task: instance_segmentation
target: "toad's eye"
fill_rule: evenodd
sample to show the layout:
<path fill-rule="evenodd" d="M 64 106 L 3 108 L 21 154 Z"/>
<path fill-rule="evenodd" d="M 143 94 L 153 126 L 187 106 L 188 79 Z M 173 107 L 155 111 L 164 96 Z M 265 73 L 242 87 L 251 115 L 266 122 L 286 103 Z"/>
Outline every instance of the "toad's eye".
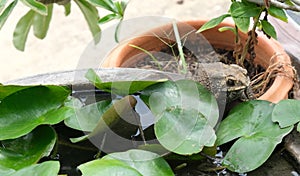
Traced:
<path fill-rule="evenodd" d="M 228 79 L 226 83 L 227 85 L 227 86 L 231 87 L 235 86 L 235 80 L 231 79 Z"/>

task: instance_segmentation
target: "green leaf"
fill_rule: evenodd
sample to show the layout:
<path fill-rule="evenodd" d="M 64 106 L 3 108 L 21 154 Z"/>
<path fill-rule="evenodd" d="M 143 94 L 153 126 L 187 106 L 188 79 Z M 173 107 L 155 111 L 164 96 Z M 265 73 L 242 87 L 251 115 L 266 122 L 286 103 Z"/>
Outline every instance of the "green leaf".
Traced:
<path fill-rule="evenodd" d="M 15 170 L 13 169 L 8 168 L 1 165 L 0 166 L 0 175 L 2 176 L 6 176 L 10 174 L 15 172 Z"/>
<path fill-rule="evenodd" d="M 33 10 L 31 10 L 19 20 L 14 31 L 13 36 L 13 43 L 15 47 L 19 50 L 24 51 L 25 45 L 29 31 L 33 21 L 35 13 Z"/>
<path fill-rule="evenodd" d="M 299 100 L 295 100 L 290 99 L 286 100 L 282 100 L 277 104 L 275 105 L 274 110 L 272 114 L 272 119 L 274 122 L 278 122 L 281 128 L 284 128 L 295 124 L 299 122 L 300 120 L 300 110 L 299 112 L 300 106 L 300 102 Z"/>
<path fill-rule="evenodd" d="M 260 8 L 257 9 L 256 5 L 254 5 L 251 3 L 247 3 L 243 1 L 244 2 L 233 2 L 230 7 L 230 12 L 235 24 L 243 33 L 247 33 L 250 25 L 250 17 L 254 17 L 258 16 L 260 12 Z"/>
<path fill-rule="evenodd" d="M 198 33 L 202 32 L 209 29 L 213 28 L 220 24 L 225 18 L 230 17 L 230 14 L 226 14 L 222 15 L 216 18 L 214 18 L 207 22 L 203 25 L 201 27 L 197 32 Z"/>
<path fill-rule="evenodd" d="M 202 85 L 200 83 L 190 80 L 180 80 L 175 82 L 169 81 L 148 87 L 142 91 L 140 96 L 143 101 L 149 106 L 153 114 L 157 115 L 162 113 L 169 109 L 176 107 L 183 109 L 193 109 L 204 115 L 204 117 L 208 120 L 209 124 L 213 127 L 217 124 L 219 116 L 219 112 L 217 102 L 213 94 Z M 195 115 L 198 116 L 198 114 Z"/>
<path fill-rule="evenodd" d="M 14 8 L 16 5 L 18 1 L 19 0 L 16 0 L 11 3 L 10 4 L 3 12 L 0 16 L 0 30 L 1 30 L 6 21 Z M 0 5 L 0 11 L 1 13 L 2 4 L 1 2 Z M 5 5 L 6 1 L 3 1 L 4 4 L 2 5 Z"/>
<path fill-rule="evenodd" d="M 5 6 L 8 0 L 0 0 L 0 13 L 1 13 Z"/>
<path fill-rule="evenodd" d="M 285 22 L 288 22 L 288 18 L 285 12 L 282 8 L 274 7 L 276 6 L 271 5 L 269 9 L 268 7 L 268 13 L 272 16 L 281 20 Z"/>
<path fill-rule="evenodd" d="M 261 20 L 262 28 L 262 29 L 267 35 L 273 37 L 271 38 L 277 39 L 277 35 L 274 27 L 269 22 L 265 20 Z"/>
<path fill-rule="evenodd" d="M 55 144 L 56 140 L 56 135 L 55 130 L 48 126 L 40 126 L 28 134 L 17 139 L 1 141 L 0 154 L 1 156 L 0 161 L 0 165 L 9 168 L 13 169 L 18 170 L 36 163 L 43 157 L 49 155 Z"/>
<path fill-rule="evenodd" d="M 19 86 L 11 85 L 3 86 L 5 85 L 0 85 L 0 101 L 1 101 L 6 97 L 18 91 L 29 88 L 32 86 Z"/>
<path fill-rule="evenodd" d="M 300 123 L 298 123 L 297 127 L 297 131 L 300 132 Z"/>
<path fill-rule="evenodd" d="M 106 82 L 102 82 L 102 81 L 93 69 L 89 69 L 85 76 L 88 80 L 94 84 L 98 89 L 112 93 L 120 95 L 127 95 L 135 93 L 141 90 L 145 89 L 145 88 L 158 83 L 167 81 L 167 79 L 163 79 L 155 81 L 124 81 Z"/>
<path fill-rule="evenodd" d="M 65 16 L 68 16 L 71 12 L 71 3 L 70 2 L 66 4 L 64 4 L 65 13 Z"/>
<path fill-rule="evenodd" d="M 250 25 L 250 18 L 248 17 L 233 17 L 233 19 L 235 23 L 235 24 L 238 28 L 238 29 L 244 33 L 247 33 Z"/>
<path fill-rule="evenodd" d="M 101 160 L 107 161 L 114 160 L 118 160 L 122 162 L 135 169 L 143 175 L 152 176 L 160 175 L 167 176 L 172 176 L 174 175 L 170 167 L 166 161 L 157 154 L 148 151 L 140 150 L 133 149 L 125 152 L 112 153 L 103 157 Z"/>
<path fill-rule="evenodd" d="M 112 12 L 116 12 L 115 13 L 117 12 L 115 8 L 114 4 L 112 0 L 89 0 L 87 1 L 96 6 L 98 6 Z"/>
<path fill-rule="evenodd" d="M 125 163 L 121 161 L 112 159 L 110 160 L 95 160 L 82 164 L 78 167 L 84 176 L 96 176 L 94 175 L 101 176 L 141 176 L 143 175 L 133 168 L 129 166 Z"/>
<path fill-rule="evenodd" d="M 3 99 L 0 104 L 0 140 L 13 139 L 24 135 L 28 133 L 32 130 L 39 125 L 44 124 L 54 124 L 58 123 L 64 119 L 70 111 L 68 108 L 62 106 L 64 102 L 70 93 L 71 92 L 64 87 L 56 86 L 36 86 L 21 90 L 10 95 Z"/>
<path fill-rule="evenodd" d="M 126 9 L 128 2 L 127 0 L 126 2 L 123 0 L 119 1 L 114 2 L 114 4 L 118 11 L 118 14 L 122 17 L 123 17 L 125 9 Z"/>
<path fill-rule="evenodd" d="M 76 4 L 78 5 L 84 16 L 88 24 L 90 30 L 94 38 L 95 43 L 97 43 L 100 41 L 101 35 L 101 30 L 98 24 L 99 17 L 97 9 L 92 5 L 86 1 L 84 0 L 75 0 Z"/>
<path fill-rule="evenodd" d="M 258 17 L 261 11 L 261 8 L 252 3 L 237 2 L 233 2 L 230 7 L 230 12 L 232 17 Z"/>
<path fill-rule="evenodd" d="M 167 109 L 162 113 L 156 116 L 159 120 L 155 124 L 155 134 L 159 142 L 167 149 L 175 153 L 184 155 L 188 155 L 201 152 L 205 145 L 206 146 L 213 146 L 215 142 L 216 138 L 215 132 L 212 126 L 211 127 L 206 118 L 200 113 L 193 109 L 185 110 L 187 109 L 173 107 L 175 108 Z"/>
<path fill-rule="evenodd" d="M 251 171 L 257 168 L 263 164 L 268 158 L 271 155 L 277 144 L 281 142 L 283 137 L 289 133 L 293 129 L 292 127 L 286 128 L 280 128 L 278 124 L 272 122 L 271 118 L 274 105 L 275 104 L 265 101 L 254 100 L 252 101 L 245 102 L 238 105 L 230 111 L 228 116 L 222 121 L 217 131 L 217 145 L 220 145 L 235 139 L 239 138 L 233 145 L 228 152 L 224 158 L 223 163 L 229 170 L 240 173 L 243 173 Z"/>
<path fill-rule="evenodd" d="M 85 106 L 81 108 L 74 108 L 74 112 L 72 116 L 68 117 L 64 122 L 68 127 L 79 130 L 89 132 L 93 131 L 93 129 L 97 126 L 97 122 L 98 122 L 100 118 L 103 114 L 111 105 L 111 101 L 105 100 L 107 101 L 102 101 Z"/>
<path fill-rule="evenodd" d="M 60 165 L 58 161 L 47 161 L 42 163 L 33 165 L 30 166 L 17 171 L 9 174 L 7 176 L 43 176 L 57 176 L 60 168 Z"/>
<path fill-rule="evenodd" d="M 46 15 L 42 15 L 38 13 L 35 13 L 34 19 L 33 22 L 33 26 L 34 34 L 37 38 L 42 39 L 44 39 L 48 31 L 50 22 L 52 17 L 53 8 L 53 4 L 50 4 L 46 7 L 48 7 L 48 14 Z"/>
<path fill-rule="evenodd" d="M 46 15 L 45 16 L 49 13 L 48 12 L 47 6 L 35 0 L 21 0 L 25 5 L 29 7 L 34 11 L 42 15 Z"/>
<path fill-rule="evenodd" d="M 120 19 L 121 17 L 117 14 L 109 14 L 101 18 L 98 22 L 99 24 L 103 24 L 113 20 L 116 19 Z"/>
<path fill-rule="evenodd" d="M 137 121 L 135 113 L 136 113 L 133 109 L 137 103 L 136 99 L 132 96 L 127 96 L 117 101 L 106 111 L 105 111 L 96 125 L 92 132 L 85 136 L 77 138 L 72 138 L 71 141 L 75 143 L 75 142 L 79 142 L 86 139 L 95 137 L 96 135 L 97 139 L 99 139 L 109 130 L 113 131 L 116 134 L 120 136 L 125 138 L 132 135 L 136 132 L 138 128 L 137 124 L 139 124 Z"/>
<path fill-rule="evenodd" d="M 150 107 L 151 111 L 155 116 L 156 120 L 154 127 L 156 136 L 159 141 L 166 149 L 179 154 L 191 154 L 200 152 L 204 146 L 211 146 L 215 143 L 216 137 L 213 128 L 217 123 L 219 116 L 218 106 L 214 96 L 205 88 L 199 83 L 189 80 L 180 80 L 175 82 L 170 81 L 149 87 L 142 91 L 140 96 L 145 103 Z"/>

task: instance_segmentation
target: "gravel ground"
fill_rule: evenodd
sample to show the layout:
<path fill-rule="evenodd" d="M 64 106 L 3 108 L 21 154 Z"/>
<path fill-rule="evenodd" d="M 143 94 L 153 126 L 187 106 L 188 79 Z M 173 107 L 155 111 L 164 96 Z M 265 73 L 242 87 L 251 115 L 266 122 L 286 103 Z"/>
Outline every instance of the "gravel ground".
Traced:
<path fill-rule="evenodd" d="M 24 53 L 15 49 L 12 43 L 12 37 L 14 28 L 17 22 L 29 9 L 21 3 L 19 3 L 0 32 L 0 63 L 0 82 L 5 82 L 11 80 L 43 73 L 74 69 L 79 68 L 78 64 L 82 55 L 86 48 L 91 42 L 92 38 L 83 16 L 73 2 L 72 13 L 67 17 L 64 16 L 64 10 L 62 6 L 55 5 L 54 9 L 54 13 L 47 37 L 43 40 L 36 39 L 31 32 L 30 32 Z M 131 0 L 127 8 L 125 19 L 132 19 L 136 17 L 151 16 L 161 16 L 170 18 L 174 18 L 178 20 L 188 19 L 211 18 L 226 12 L 229 6 L 230 0 L 184 0 L 183 4 L 179 5 L 176 0 Z M 103 29 L 108 28 L 107 24 Z M 93 65 L 90 62 L 88 66 Z"/>

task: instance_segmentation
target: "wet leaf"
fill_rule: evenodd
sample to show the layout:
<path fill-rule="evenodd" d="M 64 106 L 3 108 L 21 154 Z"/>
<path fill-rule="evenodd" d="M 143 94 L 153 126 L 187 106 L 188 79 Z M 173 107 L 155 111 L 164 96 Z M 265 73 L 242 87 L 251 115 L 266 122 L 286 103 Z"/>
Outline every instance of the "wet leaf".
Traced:
<path fill-rule="evenodd" d="M 20 170 L 14 172 L 7 175 L 6 176 L 43 176 L 57 176 L 59 171 L 60 165 L 58 161 L 47 161 L 42 163 L 29 166 Z"/>
<path fill-rule="evenodd" d="M 222 15 L 218 17 L 214 18 L 207 22 L 203 25 L 201 27 L 197 32 L 197 33 L 202 32 L 209 29 L 213 28 L 220 24 L 225 18 L 230 17 L 230 14 L 226 14 Z"/>
<path fill-rule="evenodd" d="M 13 169 L 8 168 L 1 165 L 0 166 L 0 175 L 3 176 L 1 175 L 6 176 L 10 174 L 15 172 L 15 170 Z"/>
<path fill-rule="evenodd" d="M 174 107 L 166 110 L 162 113 L 155 116 L 159 119 L 155 124 L 155 133 L 158 140 L 165 148 L 175 153 L 179 154 L 188 155 L 201 152 L 205 145 L 206 146 L 213 146 L 215 142 L 216 138 L 215 132 L 212 126 L 211 127 L 206 118 L 199 112 L 193 109 L 188 110 Z"/>
<path fill-rule="evenodd" d="M 24 51 L 25 47 L 25 44 L 27 40 L 28 34 L 30 30 L 31 26 L 32 25 L 35 13 L 33 10 L 31 10 L 23 16 L 18 22 L 14 31 L 13 36 L 13 43 L 16 48 L 21 51 Z"/>
<path fill-rule="evenodd" d="M 40 126 L 28 134 L 19 138 L 11 140 L 7 140 L 1 141 L 0 153 L 1 157 L 0 160 L 0 165 L 4 167 L 13 169 L 18 170 L 36 163 L 43 157 L 49 155 L 56 142 L 56 135 L 55 130 L 48 126 Z"/>
<path fill-rule="evenodd" d="M 3 12 L 0 16 L 0 30 L 1 30 L 6 21 L 14 8 L 16 5 L 18 1 L 19 0 L 16 0 L 11 3 L 9 5 Z M 0 11 L 1 13 L 1 8 L 4 7 L 4 6 L 6 2 L 7 1 L 3 1 L 4 4 L 3 5 L 1 0 L 0 5 Z"/>
<path fill-rule="evenodd" d="M 42 4 L 42 3 L 35 0 L 21 0 L 26 6 L 30 7 L 33 11 L 38 13 L 42 15 L 46 15 L 48 14 L 48 10 L 46 5 Z"/>
<path fill-rule="evenodd" d="M 101 176 L 118 176 L 122 175 L 127 176 L 142 176 L 142 174 L 140 173 L 135 169 L 131 167 L 125 163 L 121 161 L 112 159 L 110 160 L 104 160 L 100 159 L 102 160 L 95 160 L 82 164 L 78 167 L 84 176 L 96 176 L 94 175 Z"/>
<path fill-rule="evenodd" d="M 34 34 L 37 38 L 42 39 L 44 39 L 48 31 L 50 22 L 52 17 L 53 8 L 53 4 L 49 4 L 51 5 L 47 5 L 48 9 L 48 14 L 46 15 L 42 15 L 38 13 L 35 13 L 35 14 L 33 22 L 33 26 Z"/>
<path fill-rule="evenodd" d="M 42 124 L 54 124 L 58 123 L 68 116 L 68 113 L 70 113 L 69 108 L 63 107 L 64 102 L 69 95 L 70 91 L 64 87 L 56 86 L 35 86 L 29 88 L 18 91 L 6 97 L 1 101 L 0 106 L 0 140 L 13 139 L 24 135 L 28 133 L 38 126 Z"/>
<path fill-rule="evenodd" d="M 217 145 L 220 145 L 235 139 L 239 138 L 233 145 L 228 152 L 223 160 L 223 164 L 228 167 L 229 170 L 240 173 L 243 173 L 251 171 L 257 168 L 263 164 L 268 158 L 271 155 L 277 144 L 281 142 L 283 137 L 289 133 L 292 129 L 292 127 L 285 128 L 281 129 L 277 123 L 272 122 L 272 113 L 274 106 L 272 103 L 265 101 L 254 100 L 252 101 L 245 102 L 238 105 L 230 111 L 229 115 L 222 121 L 217 131 Z"/>
<path fill-rule="evenodd" d="M 133 106 L 134 108 L 137 102 L 136 99 L 132 96 L 126 96 L 120 100 L 116 101 L 108 110 L 103 113 L 92 132 L 85 136 L 77 138 L 72 138 L 71 141 L 75 143 L 75 142 L 79 142 L 83 140 L 97 136 L 99 137 L 96 138 L 100 138 L 99 136 L 102 136 L 107 130 L 111 130 L 120 136 L 126 135 L 128 134 L 129 136 L 136 132 L 138 128 L 135 124 L 138 124 L 134 115 Z"/>
<path fill-rule="evenodd" d="M 265 20 L 261 20 L 262 28 L 265 33 L 269 36 L 275 39 L 277 39 L 277 35 L 274 27 L 269 22 Z"/>
<path fill-rule="evenodd" d="M 174 82 L 170 81 L 149 87 L 141 92 L 141 97 L 146 104 L 150 107 L 151 111 L 156 117 L 155 127 L 155 134 L 160 143 L 167 149 L 179 154 L 191 154 L 200 152 L 204 146 L 212 146 L 216 138 L 213 128 L 216 124 L 218 120 L 219 114 L 217 103 L 213 95 L 199 83 L 189 80 L 181 80 Z"/>
<path fill-rule="evenodd" d="M 157 154 L 148 151 L 140 150 L 133 149 L 125 152 L 112 153 L 103 157 L 101 160 L 107 161 L 114 160 L 118 160 L 124 163 L 133 168 L 143 175 L 151 176 L 160 175 L 169 176 L 174 175 L 170 167 L 166 161 Z"/>
<path fill-rule="evenodd" d="M 285 12 L 282 8 L 274 7 L 276 6 L 271 5 L 269 9 L 268 7 L 268 13 L 272 16 L 281 20 L 285 22 L 288 22 L 288 18 Z"/>
<path fill-rule="evenodd" d="M 99 26 L 98 27 L 98 22 L 99 18 L 98 11 L 95 7 L 86 1 L 84 0 L 74 0 L 79 7 L 85 18 L 88 24 L 90 30 L 94 38 L 94 40 L 96 44 L 100 41 L 101 35 L 101 30 Z"/>
<path fill-rule="evenodd" d="M 102 101 L 95 103 L 79 108 L 74 108 L 74 112 L 72 116 L 68 117 L 64 122 L 68 127 L 79 130 L 89 132 L 93 131 L 93 129 L 97 126 L 97 122 L 98 122 L 100 118 L 103 114 L 111 105 L 111 101 Z"/>
<path fill-rule="evenodd" d="M 290 99 L 286 100 L 282 100 L 277 104 L 275 105 L 274 110 L 272 114 L 272 119 L 274 122 L 278 122 L 281 128 L 284 128 L 295 124 L 299 122 L 300 120 L 300 110 L 299 112 L 300 106 L 300 102 L 299 100 L 295 100 Z"/>
<path fill-rule="evenodd" d="M 163 79 L 155 81 L 124 81 L 106 82 L 102 82 L 102 81 L 93 69 L 89 69 L 85 76 L 91 82 L 99 89 L 105 91 L 115 94 L 120 95 L 129 95 L 145 89 L 145 88 L 158 83 L 167 81 L 167 79 Z"/>
<path fill-rule="evenodd" d="M 0 85 L 0 101 L 4 99 L 6 97 L 14 93 L 23 89 L 26 89 L 30 87 L 31 86 L 23 86 L 13 85 L 9 85 L 3 86 L 5 85 Z"/>
<path fill-rule="evenodd" d="M 160 114 L 166 111 L 166 110 L 174 108 L 174 107 L 187 110 L 191 109 L 195 110 L 204 116 L 209 122 L 210 126 L 214 127 L 218 120 L 219 116 L 219 112 L 217 102 L 213 94 L 203 86 L 199 83 L 191 80 L 180 80 L 175 82 L 171 81 L 166 81 L 166 82 L 154 85 L 148 87 L 142 91 L 140 97 L 150 108 L 153 114 Z M 199 114 L 194 114 L 197 116 Z"/>

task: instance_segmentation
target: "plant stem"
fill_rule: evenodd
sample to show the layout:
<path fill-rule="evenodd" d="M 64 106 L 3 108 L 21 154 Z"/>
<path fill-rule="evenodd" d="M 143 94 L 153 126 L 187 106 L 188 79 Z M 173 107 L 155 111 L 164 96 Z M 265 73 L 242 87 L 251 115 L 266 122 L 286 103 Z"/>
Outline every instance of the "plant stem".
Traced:
<path fill-rule="evenodd" d="M 160 71 L 161 70 L 162 72 L 162 68 L 159 63 L 159 62 L 152 53 L 138 46 L 131 44 L 128 45 L 132 47 L 140 50 L 147 54 L 157 65 Z"/>
<path fill-rule="evenodd" d="M 251 41 L 253 40 L 253 35 L 255 38 L 255 33 L 257 26 L 259 22 L 259 19 L 261 15 L 264 10 L 264 8 L 262 8 L 258 16 L 257 17 L 253 17 L 254 23 L 249 35 L 248 36 L 247 40 L 244 46 L 242 52 L 240 60 L 239 58 L 239 62 L 238 64 L 242 66 L 244 66 L 244 62 L 248 53 L 248 50 L 250 46 Z"/>
<path fill-rule="evenodd" d="M 81 150 L 90 151 L 98 151 L 98 149 L 93 149 L 95 148 L 81 146 L 73 144 L 70 143 L 65 141 L 60 140 L 59 139 L 57 143 L 60 145 L 66 146 L 72 148 Z"/>
<path fill-rule="evenodd" d="M 187 72 L 187 66 L 184 55 L 183 50 L 183 49 L 180 36 L 179 33 L 176 22 L 174 20 L 173 22 L 173 28 L 175 36 L 176 41 L 178 48 L 180 60 L 179 65 L 183 68 L 180 71 L 181 73 L 186 74 Z"/>

